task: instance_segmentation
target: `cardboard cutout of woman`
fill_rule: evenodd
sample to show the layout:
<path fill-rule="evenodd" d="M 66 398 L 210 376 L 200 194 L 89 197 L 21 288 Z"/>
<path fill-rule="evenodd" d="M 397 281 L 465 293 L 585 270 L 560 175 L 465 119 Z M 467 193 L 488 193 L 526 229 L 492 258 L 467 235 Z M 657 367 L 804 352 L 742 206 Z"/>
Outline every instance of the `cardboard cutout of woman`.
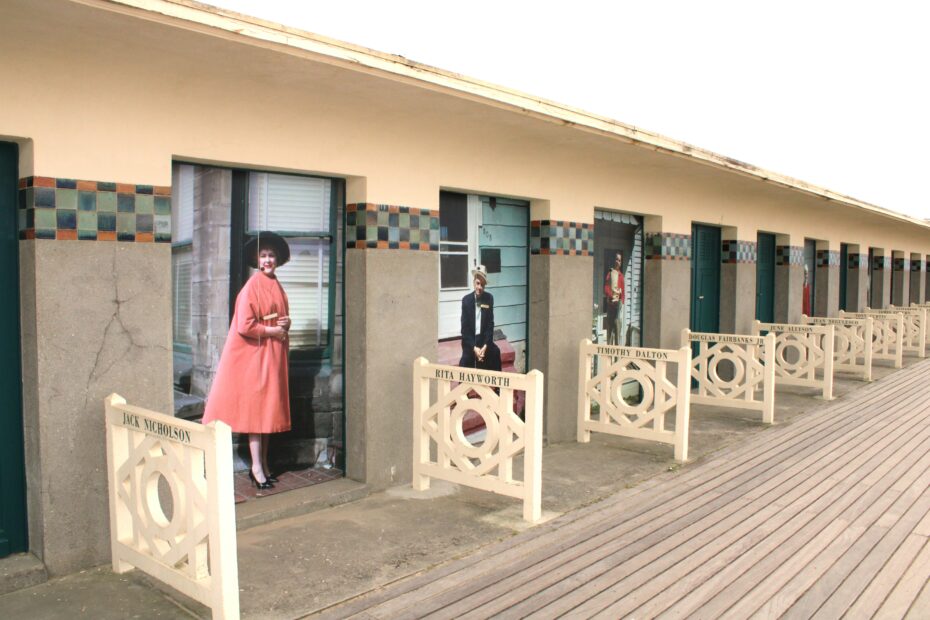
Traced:
<path fill-rule="evenodd" d="M 290 251 L 286 241 L 275 233 L 261 232 L 246 243 L 245 254 L 248 265 L 258 269 L 245 284 L 237 296 L 233 318 L 206 406 L 203 424 L 219 419 L 230 425 L 234 433 L 248 433 L 251 461 L 250 478 L 258 489 L 269 489 L 277 481 L 271 474 L 268 464 L 268 434 L 288 431 L 291 427 L 288 385 L 288 332 L 291 326 L 288 299 L 274 272 L 290 260 Z"/>

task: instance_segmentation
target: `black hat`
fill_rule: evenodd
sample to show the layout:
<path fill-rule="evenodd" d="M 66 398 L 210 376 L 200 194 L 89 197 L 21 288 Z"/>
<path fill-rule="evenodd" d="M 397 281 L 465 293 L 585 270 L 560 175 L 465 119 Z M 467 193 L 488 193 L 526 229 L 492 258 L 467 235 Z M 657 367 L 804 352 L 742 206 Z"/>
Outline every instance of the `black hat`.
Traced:
<path fill-rule="evenodd" d="M 249 267 L 257 268 L 258 264 L 258 255 L 261 248 L 266 247 L 274 250 L 277 257 L 277 267 L 284 266 L 290 259 L 290 250 L 287 241 L 282 237 L 275 233 L 271 232 L 260 231 L 255 235 L 250 235 L 245 244 L 244 248 L 246 263 Z"/>

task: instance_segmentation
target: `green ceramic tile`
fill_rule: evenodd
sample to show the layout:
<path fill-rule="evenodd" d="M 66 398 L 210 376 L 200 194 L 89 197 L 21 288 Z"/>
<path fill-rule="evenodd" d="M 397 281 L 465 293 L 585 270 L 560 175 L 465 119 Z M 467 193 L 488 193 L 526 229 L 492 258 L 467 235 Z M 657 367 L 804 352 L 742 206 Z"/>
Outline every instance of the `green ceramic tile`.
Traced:
<path fill-rule="evenodd" d="M 171 215 L 171 205 L 170 198 L 166 196 L 154 196 L 154 211 L 156 215 Z"/>
<path fill-rule="evenodd" d="M 23 191 L 24 197 L 24 203 L 25 208 L 30 208 L 34 207 L 35 193 L 34 188 L 28 188 Z"/>
<path fill-rule="evenodd" d="M 154 215 L 154 232 L 157 234 L 166 234 L 170 235 L 171 231 L 171 215 Z"/>
<path fill-rule="evenodd" d="M 92 211 L 96 211 L 96 204 L 97 192 L 91 191 L 79 191 L 78 206 L 79 210 L 87 212 Z"/>
<path fill-rule="evenodd" d="M 117 194 L 112 192 L 98 192 L 96 197 L 97 211 L 106 212 L 116 212 L 117 208 Z"/>
<path fill-rule="evenodd" d="M 97 231 L 97 213 L 95 212 L 78 211 L 78 215 L 77 224 L 78 230 L 93 231 Z"/>
<path fill-rule="evenodd" d="M 154 213 L 154 195 L 137 194 L 135 198 L 135 212 L 138 214 L 150 214 Z"/>
<path fill-rule="evenodd" d="M 135 226 L 136 222 L 135 213 L 117 213 L 117 233 L 135 233 Z"/>
<path fill-rule="evenodd" d="M 385 211 L 379 211 L 377 215 L 377 224 L 380 226 L 388 226 L 389 222 L 389 213 Z"/>
<path fill-rule="evenodd" d="M 21 231 L 27 228 L 27 209 L 19 209 L 17 214 L 18 218 L 18 230 Z"/>
<path fill-rule="evenodd" d="M 377 240 L 378 236 L 377 226 L 366 226 L 366 240 Z"/>
<path fill-rule="evenodd" d="M 77 209 L 78 199 L 78 193 L 76 189 L 56 189 L 56 207 L 66 209 Z"/>
<path fill-rule="evenodd" d="M 410 228 L 410 215 L 407 213 L 399 213 L 399 228 Z"/>
<path fill-rule="evenodd" d="M 53 229 L 57 228 L 57 215 L 55 209 L 35 209 L 35 227 L 45 229 Z"/>
<path fill-rule="evenodd" d="M 409 239 L 410 244 L 417 244 L 421 243 L 420 229 L 416 228 L 410 230 Z"/>

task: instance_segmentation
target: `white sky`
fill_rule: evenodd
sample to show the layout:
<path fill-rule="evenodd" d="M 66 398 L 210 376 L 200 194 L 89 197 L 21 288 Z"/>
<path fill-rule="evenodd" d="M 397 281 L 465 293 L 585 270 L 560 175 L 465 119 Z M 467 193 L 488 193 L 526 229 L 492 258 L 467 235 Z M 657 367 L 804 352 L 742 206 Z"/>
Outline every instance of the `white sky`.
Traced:
<path fill-rule="evenodd" d="M 930 4 L 920 0 L 872 2 L 819 0 L 795 1 L 576 1 L 559 3 L 520 0 L 392 1 L 209 0 L 212 4 L 408 58 L 590 111 L 909 215 L 930 219 L 930 189 L 927 181 L 930 158 Z"/>

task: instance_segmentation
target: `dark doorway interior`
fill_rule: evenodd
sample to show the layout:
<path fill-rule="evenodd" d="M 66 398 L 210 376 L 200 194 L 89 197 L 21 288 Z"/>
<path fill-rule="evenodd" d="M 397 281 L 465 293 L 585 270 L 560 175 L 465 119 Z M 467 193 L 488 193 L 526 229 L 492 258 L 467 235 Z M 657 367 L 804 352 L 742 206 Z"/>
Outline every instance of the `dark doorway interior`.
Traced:
<path fill-rule="evenodd" d="M 694 224 L 692 228 L 692 282 L 690 323 L 691 331 L 717 333 L 719 329 L 720 267 L 721 259 L 721 230 L 716 227 Z"/>
<path fill-rule="evenodd" d="M 758 233 L 757 242 L 756 305 L 755 318 L 763 322 L 774 322 L 774 293 L 775 271 L 775 235 L 767 233 Z"/>
<path fill-rule="evenodd" d="M 5 269 L 0 270 L 0 290 L 4 291 L 5 301 L 1 311 L 4 328 L 0 342 L 0 391 L 3 395 L 3 402 L 0 408 L 0 557 L 25 551 L 28 545 L 27 532 L 21 382 L 19 296 L 17 179 L 18 175 L 18 145 L 0 141 L 0 253 Z"/>

